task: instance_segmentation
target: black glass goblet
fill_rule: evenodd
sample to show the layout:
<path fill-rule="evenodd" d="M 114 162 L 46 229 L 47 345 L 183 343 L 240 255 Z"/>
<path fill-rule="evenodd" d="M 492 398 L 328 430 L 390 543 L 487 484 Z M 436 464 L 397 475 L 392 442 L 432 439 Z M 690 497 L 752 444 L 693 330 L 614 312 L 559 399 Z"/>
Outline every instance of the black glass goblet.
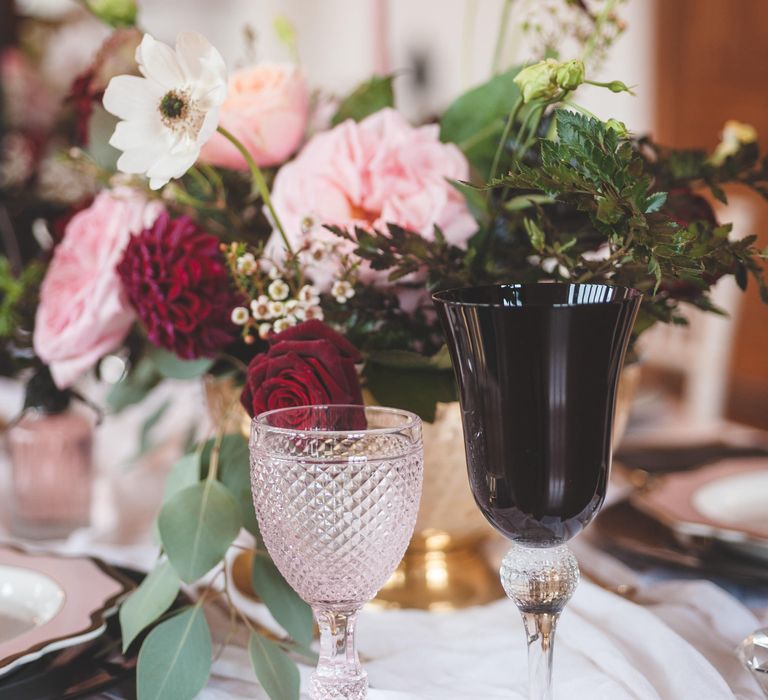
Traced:
<path fill-rule="evenodd" d="M 642 294 L 635 290 L 611 285 L 542 283 L 480 287 L 444 291 L 433 295 L 445 332 L 459 387 L 470 485 L 476 501 L 487 520 L 514 543 L 501 565 L 502 586 L 523 615 L 528 641 L 531 700 L 548 700 L 551 696 L 552 653 L 557 619 L 579 581 L 578 562 L 564 543 L 581 531 L 594 517 L 604 501 L 610 468 L 613 414 L 619 377 Z"/>

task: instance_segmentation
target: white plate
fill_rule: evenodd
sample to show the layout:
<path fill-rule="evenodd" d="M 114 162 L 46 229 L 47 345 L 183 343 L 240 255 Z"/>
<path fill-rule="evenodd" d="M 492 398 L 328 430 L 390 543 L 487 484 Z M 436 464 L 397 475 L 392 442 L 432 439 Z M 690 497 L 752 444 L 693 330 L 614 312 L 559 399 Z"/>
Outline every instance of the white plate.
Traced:
<path fill-rule="evenodd" d="M 48 622 L 58 613 L 64 603 L 65 595 L 63 588 L 50 577 L 32 569 L 16 566 L 0 565 L 0 643 L 5 642 L 25 632 Z"/>
<path fill-rule="evenodd" d="M 728 460 L 693 471 L 669 475 L 661 478 L 646 491 L 632 495 L 631 502 L 638 508 L 662 522 L 681 537 L 710 538 L 743 555 L 768 561 L 768 461 L 764 458 Z"/>
<path fill-rule="evenodd" d="M 131 583 L 123 580 L 104 564 L 95 559 L 28 553 L 12 547 L 0 547 L 0 677 L 24 664 L 37 659 L 50 652 L 77 645 L 99 636 L 106 628 L 106 617 L 115 612 L 120 601 L 131 587 Z"/>
<path fill-rule="evenodd" d="M 720 478 L 701 487 L 692 494 L 692 505 L 707 518 L 741 529 L 748 529 L 768 534 L 768 470 L 758 473 L 750 472 Z"/>

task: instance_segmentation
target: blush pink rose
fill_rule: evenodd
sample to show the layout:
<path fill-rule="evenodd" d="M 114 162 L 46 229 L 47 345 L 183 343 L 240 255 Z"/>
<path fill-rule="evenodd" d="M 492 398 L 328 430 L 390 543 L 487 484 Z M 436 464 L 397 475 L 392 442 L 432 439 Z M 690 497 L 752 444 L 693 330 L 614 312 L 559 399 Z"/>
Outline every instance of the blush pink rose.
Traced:
<path fill-rule="evenodd" d="M 36 353 L 49 367 L 55 383 L 61 388 L 69 387 L 105 354 L 113 350 L 124 340 L 135 317 L 116 271 L 116 267 L 131 236 L 152 225 L 164 208 L 159 202 L 147 200 L 143 194 L 126 187 L 99 193 L 91 206 L 75 215 L 66 226 L 63 241 L 57 246 L 42 285 L 33 338 Z"/>
<path fill-rule="evenodd" d="M 234 72 L 229 78 L 228 95 L 220 110 L 220 124 L 238 138 L 260 167 L 282 164 L 298 147 L 304 135 L 307 124 L 309 108 L 309 91 L 304 77 L 300 70 L 290 64 L 260 64 Z M 247 171 L 247 164 L 244 158 L 230 142 L 217 132 L 204 146 L 201 152 L 201 159 L 213 165 Z"/>
<path fill-rule="evenodd" d="M 386 231 L 386 223 L 393 223 L 419 233 L 427 240 L 434 240 L 434 225 L 440 227 L 450 243 L 463 247 L 478 227 L 462 196 L 447 180 L 468 180 L 469 166 L 461 151 L 454 145 L 440 142 L 438 125 L 413 127 L 395 110 L 386 108 L 357 123 L 350 120 L 312 138 L 294 160 L 281 168 L 275 180 L 272 195 L 274 206 L 293 248 L 320 241 L 339 247 L 341 239 L 322 227 L 324 223 L 348 227 L 354 225 Z M 309 273 L 317 287 L 323 292 L 329 289 L 337 272 L 329 262 L 310 264 Z M 362 268 L 361 278 L 366 282 L 384 283 L 388 273 Z M 282 242 L 273 232 L 267 254 L 279 256 Z"/>

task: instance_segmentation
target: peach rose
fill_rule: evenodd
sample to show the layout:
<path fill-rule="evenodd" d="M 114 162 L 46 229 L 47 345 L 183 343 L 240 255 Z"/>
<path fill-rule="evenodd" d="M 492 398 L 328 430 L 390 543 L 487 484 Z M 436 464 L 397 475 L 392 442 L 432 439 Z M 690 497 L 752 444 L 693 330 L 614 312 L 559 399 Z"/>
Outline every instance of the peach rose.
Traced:
<path fill-rule="evenodd" d="M 149 202 L 139 191 L 124 187 L 98 194 L 91 206 L 75 215 L 67 225 L 62 242 L 57 246 L 42 285 L 33 338 L 35 352 L 49 366 L 55 382 L 61 389 L 70 386 L 105 354 L 114 349 L 124 340 L 135 317 L 115 269 L 131 236 L 152 224 L 164 208 L 158 201 Z"/>
<path fill-rule="evenodd" d="M 228 95 L 220 110 L 220 124 L 239 139 L 260 167 L 282 164 L 296 149 L 303 138 L 307 124 L 309 105 L 309 91 L 304 77 L 300 70 L 290 64 L 260 64 L 233 72 L 229 79 Z M 204 146 L 201 152 L 201 159 L 213 165 L 247 171 L 247 165 L 243 157 L 231 143 L 217 132 Z"/>
<path fill-rule="evenodd" d="M 466 180 L 469 176 L 469 165 L 456 145 L 440 142 L 438 125 L 413 127 L 395 110 L 386 108 L 357 123 L 349 119 L 329 131 L 315 135 L 294 160 L 281 168 L 275 180 L 272 194 L 273 204 L 292 245 L 297 249 L 306 243 L 323 242 L 339 246 L 341 239 L 323 228 L 323 224 L 370 227 L 385 231 L 387 222 L 421 233 L 426 240 L 434 240 L 434 225 L 439 226 L 450 243 L 463 247 L 478 227 L 461 194 L 449 183 L 447 179 Z M 316 286 L 324 292 L 330 288 L 335 272 L 331 263 L 312 263 L 308 270 Z M 363 280 L 373 282 L 385 280 L 387 274 L 363 269 Z M 267 252 L 276 257 L 280 254 L 281 242 L 277 234 L 273 233 Z"/>

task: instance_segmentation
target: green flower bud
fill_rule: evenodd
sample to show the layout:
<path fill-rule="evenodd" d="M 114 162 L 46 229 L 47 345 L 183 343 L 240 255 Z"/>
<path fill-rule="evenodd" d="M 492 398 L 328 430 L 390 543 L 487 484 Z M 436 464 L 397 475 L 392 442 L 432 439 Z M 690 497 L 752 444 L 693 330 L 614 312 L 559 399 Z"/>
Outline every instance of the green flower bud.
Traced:
<path fill-rule="evenodd" d="M 121 27 L 134 26 L 136 22 L 137 12 L 137 6 L 135 0 L 87 0 L 87 5 L 90 11 L 100 19 L 109 24 L 116 27 Z"/>
<path fill-rule="evenodd" d="M 605 84 L 608 89 L 615 93 L 626 92 L 631 92 L 630 88 L 626 84 L 621 81 L 616 80 Z"/>
<path fill-rule="evenodd" d="M 514 82 L 521 91 L 524 104 L 536 99 L 552 99 L 560 90 L 556 78 L 560 63 L 554 59 L 546 59 L 523 69 L 514 77 Z"/>
<path fill-rule="evenodd" d="M 614 131 L 621 137 L 628 137 L 628 131 L 626 125 L 622 122 L 613 118 L 606 120 L 605 124 L 606 128 Z"/>
<path fill-rule="evenodd" d="M 585 78 L 585 68 L 584 63 L 580 60 L 575 59 L 560 64 L 556 72 L 556 81 L 559 87 L 565 90 L 573 90 L 583 83 Z"/>

